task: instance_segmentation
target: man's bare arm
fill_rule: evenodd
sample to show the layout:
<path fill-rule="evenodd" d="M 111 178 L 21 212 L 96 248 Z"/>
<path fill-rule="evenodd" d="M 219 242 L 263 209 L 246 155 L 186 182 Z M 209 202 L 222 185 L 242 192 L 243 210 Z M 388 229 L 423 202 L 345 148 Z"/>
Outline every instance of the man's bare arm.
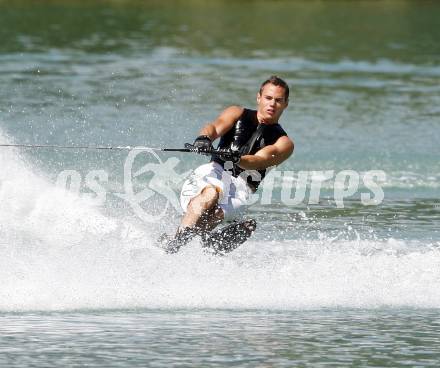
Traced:
<path fill-rule="evenodd" d="M 243 113 L 243 108 L 238 106 L 230 106 L 223 111 L 213 122 L 207 124 L 201 129 L 199 134 L 208 136 L 212 141 L 223 135 L 230 130 Z"/>
<path fill-rule="evenodd" d="M 265 169 L 269 167 L 279 165 L 289 157 L 293 152 L 294 148 L 294 144 L 292 140 L 286 136 L 282 136 L 273 144 L 265 147 L 260 150 L 253 155 L 246 155 L 242 156 L 238 166 L 246 170 L 260 170 Z"/>

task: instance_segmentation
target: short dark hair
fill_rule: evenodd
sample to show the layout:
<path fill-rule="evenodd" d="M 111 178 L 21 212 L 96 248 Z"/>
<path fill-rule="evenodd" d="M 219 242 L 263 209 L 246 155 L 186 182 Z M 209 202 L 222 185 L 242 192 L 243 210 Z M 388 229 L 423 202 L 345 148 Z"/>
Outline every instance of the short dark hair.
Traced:
<path fill-rule="evenodd" d="M 286 102 L 289 98 L 289 87 L 287 83 L 282 79 L 277 76 L 274 75 L 272 76 L 261 84 L 260 88 L 259 93 L 261 96 L 263 88 L 267 84 L 272 84 L 276 86 L 280 86 L 280 87 L 284 88 L 285 92 L 285 96 Z"/>

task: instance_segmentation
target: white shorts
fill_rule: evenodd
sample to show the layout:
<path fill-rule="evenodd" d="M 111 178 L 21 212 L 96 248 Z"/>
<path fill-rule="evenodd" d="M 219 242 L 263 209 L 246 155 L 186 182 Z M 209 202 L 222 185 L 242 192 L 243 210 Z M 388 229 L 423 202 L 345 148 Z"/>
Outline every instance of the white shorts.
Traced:
<path fill-rule="evenodd" d="M 220 194 L 218 205 L 223 210 L 225 219 L 232 219 L 240 216 L 245 209 L 249 197 L 252 193 L 245 180 L 241 177 L 235 178 L 219 164 L 215 162 L 202 165 L 193 171 L 183 185 L 180 197 L 180 202 L 183 209 L 186 212 L 189 202 L 195 197 L 201 193 L 206 186 L 211 185 L 215 187 Z"/>

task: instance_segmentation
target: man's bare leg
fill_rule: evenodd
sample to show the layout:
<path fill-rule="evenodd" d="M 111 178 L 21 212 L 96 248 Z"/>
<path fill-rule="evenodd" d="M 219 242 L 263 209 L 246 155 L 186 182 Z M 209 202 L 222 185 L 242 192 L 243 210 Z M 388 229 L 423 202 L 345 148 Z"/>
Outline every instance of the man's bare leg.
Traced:
<path fill-rule="evenodd" d="M 188 205 L 187 210 L 182 219 L 179 229 L 190 228 L 196 228 L 202 231 L 210 231 L 224 219 L 224 213 L 218 206 L 219 194 L 215 187 L 211 186 L 205 187 L 199 195 L 192 199 Z"/>
<path fill-rule="evenodd" d="M 201 235 L 215 228 L 224 218 L 224 214 L 222 209 L 218 207 L 219 194 L 215 187 L 210 185 L 204 188 L 200 194 L 192 199 L 188 205 L 187 210 L 182 219 L 174 239 L 167 244 L 167 252 L 174 253 L 178 251 L 180 247 L 184 245 L 192 239 L 195 235 L 199 234 Z"/>

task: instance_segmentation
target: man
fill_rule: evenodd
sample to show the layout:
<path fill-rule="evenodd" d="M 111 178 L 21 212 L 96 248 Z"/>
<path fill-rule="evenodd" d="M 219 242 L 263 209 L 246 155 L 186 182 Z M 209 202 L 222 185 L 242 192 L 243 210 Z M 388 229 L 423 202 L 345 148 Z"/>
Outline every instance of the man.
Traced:
<path fill-rule="evenodd" d="M 222 232 L 211 232 L 222 220 L 236 218 L 243 210 L 251 193 L 256 191 L 268 168 L 279 165 L 291 155 L 294 149 L 294 145 L 278 122 L 280 117 L 288 105 L 289 88 L 286 82 L 276 76 L 272 76 L 262 84 L 257 95 L 257 110 L 251 110 L 236 106 L 227 107 L 213 122 L 204 125 L 194 143 L 195 149 L 200 153 L 212 150 L 212 141 L 220 138 L 218 148 L 223 154 L 213 155 L 210 163 L 198 167 L 183 186 L 181 194 L 181 205 L 185 213 L 175 237 L 167 243 L 165 247 L 167 252 L 174 253 L 182 246 L 186 244 L 196 235 L 201 235 L 205 245 L 226 251 L 234 248 L 234 242 L 243 243 L 255 229 L 255 221 L 251 220 L 235 223 Z"/>

